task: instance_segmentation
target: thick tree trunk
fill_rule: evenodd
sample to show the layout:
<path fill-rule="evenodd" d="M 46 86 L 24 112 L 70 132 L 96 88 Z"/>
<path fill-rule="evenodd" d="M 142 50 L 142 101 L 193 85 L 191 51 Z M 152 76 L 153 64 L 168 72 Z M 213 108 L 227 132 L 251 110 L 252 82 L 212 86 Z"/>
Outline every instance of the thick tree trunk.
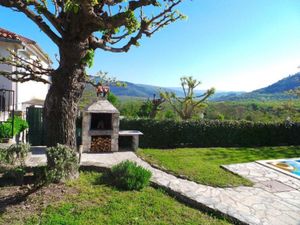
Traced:
<path fill-rule="evenodd" d="M 87 49 L 84 45 L 84 43 L 67 43 L 66 45 L 60 48 L 60 54 L 61 56 L 59 68 L 52 74 L 52 84 L 49 90 L 46 98 L 44 107 L 45 141 L 47 146 L 56 146 L 57 143 L 67 145 L 73 148 L 76 146 L 76 127 L 77 109 L 78 103 L 82 95 L 84 88 L 85 65 L 82 61 L 82 59 L 85 55 Z"/>

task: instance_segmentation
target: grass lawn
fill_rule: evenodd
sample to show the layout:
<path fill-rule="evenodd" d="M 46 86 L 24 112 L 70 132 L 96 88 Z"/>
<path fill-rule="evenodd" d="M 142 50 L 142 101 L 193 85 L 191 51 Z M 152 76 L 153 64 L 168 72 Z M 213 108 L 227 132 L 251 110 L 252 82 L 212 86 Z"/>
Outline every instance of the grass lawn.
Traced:
<path fill-rule="evenodd" d="M 48 206 L 41 212 L 39 216 L 32 216 L 24 223 L 28 225 L 37 224 L 54 224 L 52 225 L 69 224 L 75 225 L 84 224 L 102 224 L 113 225 L 118 224 L 122 225 L 129 224 L 147 224 L 151 225 L 156 224 L 183 224 L 196 225 L 200 224 L 204 225 L 213 224 L 231 224 L 225 220 L 216 218 L 212 216 L 186 206 L 165 194 L 162 190 L 158 190 L 151 187 L 146 188 L 140 192 L 120 191 L 99 182 L 101 174 L 92 172 L 82 172 L 79 179 L 68 184 L 68 185 L 77 190 L 77 194 L 65 195 L 61 200 Z"/>
<path fill-rule="evenodd" d="M 235 175 L 221 168 L 220 165 L 239 163 L 250 162 L 258 160 L 270 159 L 287 158 L 300 157 L 300 147 L 261 147 L 259 148 L 186 148 L 170 150 L 148 149 L 142 149 L 138 151 L 138 154 L 147 161 L 166 169 L 177 175 L 184 175 L 193 180 L 199 183 L 212 186 L 221 187 L 227 187 L 245 185 L 251 185 L 251 181 Z"/>

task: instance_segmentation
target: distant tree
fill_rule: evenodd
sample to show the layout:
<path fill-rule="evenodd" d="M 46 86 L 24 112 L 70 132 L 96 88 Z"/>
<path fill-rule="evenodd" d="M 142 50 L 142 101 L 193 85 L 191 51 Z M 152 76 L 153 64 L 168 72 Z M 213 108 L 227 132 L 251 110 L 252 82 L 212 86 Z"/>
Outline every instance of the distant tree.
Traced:
<path fill-rule="evenodd" d="M 139 109 L 138 113 L 136 114 L 140 117 L 150 117 L 150 114 L 152 110 L 153 106 L 153 105 L 152 101 L 148 99 L 149 100 L 144 101 Z"/>
<path fill-rule="evenodd" d="M 195 114 L 201 112 L 206 106 L 205 102 L 209 97 L 215 93 L 215 89 L 213 88 L 212 88 L 208 90 L 203 94 L 199 96 L 195 96 L 194 92 L 195 88 L 199 86 L 201 82 L 194 79 L 190 76 L 191 77 L 184 77 L 180 78 L 181 82 L 181 86 L 184 94 L 184 97 L 179 97 L 173 92 L 161 92 L 160 94 L 162 98 L 171 105 L 174 111 L 179 115 L 182 120 L 188 120 L 192 118 Z"/>
<path fill-rule="evenodd" d="M 159 110 L 160 111 L 161 109 L 161 105 L 166 101 L 164 97 L 161 95 L 160 94 L 160 98 L 156 98 L 156 96 L 154 93 L 152 103 L 152 108 L 150 114 L 150 118 L 154 119 L 156 116 Z"/>
<path fill-rule="evenodd" d="M 127 118 L 137 118 L 138 116 L 139 109 L 141 108 L 142 103 L 140 101 L 134 100 L 130 100 L 126 101 L 123 101 L 120 105 L 119 110 L 122 116 L 125 116 Z"/>
<path fill-rule="evenodd" d="M 107 97 L 107 100 L 112 104 L 115 106 L 116 106 L 119 104 L 119 100 L 118 97 L 111 92 L 110 91 Z"/>
<path fill-rule="evenodd" d="M 164 114 L 164 119 L 169 119 L 176 120 L 177 115 L 176 114 L 174 111 L 170 110 L 166 110 Z"/>
<path fill-rule="evenodd" d="M 300 87 L 296 88 L 292 90 L 291 89 L 288 93 L 292 95 L 297 96 L 299 99 L 300 97 Z"/>
<path fill-rule="evenodd" d="M 149 37 L 162 28 L 180 19 L 186 18 L 175 9 L 183 0 L 59 0 L 0 0 L 0 5 L 22 14 L 38 26 L 59 49 L 58 68 L 45 70 L 39 61 L 29 62 L 23 59 L 12 50 L 11 57 L 0 58 L 0 63 L 10 65 L 18 68 L 18 72 L 0 71 L 0 74 L 14 81 L 23 82 L 32 80 L 51 84 L 45 101 L 43 113 L 46 131 L 46 146 L 54 146 L 58 143 L 74 147 L 76 146 L 75 132 L 76 128 L 75 123 L 79 101 L 82 95 L 85 85 L 89 78 L 86 73 L 86 68 L 93 65 L 94 54 L 96 49 L 115 53 L 128 52 L 132 46 L 139 46 L 140 39 L 145 36 Z M 51 77 L 51 79 L 45 79 L 45 75 Z M 10 21 L 15 18 L 5 18 Z"/>
<path fill-rule="evenodd" d="M 142 103 L 141 108 L 140 107 L 138 114 L 139 117 L 147 117 L 153 119 L 155 118 L 158 112 L 159 111 L 161 110 L 161 106 L 165 101 L 166 100 L 161 97 L 162 98 L 156 98 L 156 97 L 155 93 L 152 100 L 149 99 Z"/>

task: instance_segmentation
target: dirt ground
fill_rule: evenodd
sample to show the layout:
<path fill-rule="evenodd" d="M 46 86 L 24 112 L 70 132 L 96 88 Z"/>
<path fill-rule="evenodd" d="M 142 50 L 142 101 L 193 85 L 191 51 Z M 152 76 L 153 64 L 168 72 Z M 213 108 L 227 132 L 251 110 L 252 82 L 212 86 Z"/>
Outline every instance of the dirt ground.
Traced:
<path fill-rule="evenodd" d="M 14 186 L 0 185 L 0 224 L 6 225 L 11 224 L 22 224 L 25 219 L 33 215 L 39 215 L 43 209 L 49 205 L 61 200 L 69 194 L 76 194 L 77 190 L 66 185 L 62 184 L 51 184 L 37 187 L 33 185 L 27 184 L 29 185 L 18 186 Z"/>

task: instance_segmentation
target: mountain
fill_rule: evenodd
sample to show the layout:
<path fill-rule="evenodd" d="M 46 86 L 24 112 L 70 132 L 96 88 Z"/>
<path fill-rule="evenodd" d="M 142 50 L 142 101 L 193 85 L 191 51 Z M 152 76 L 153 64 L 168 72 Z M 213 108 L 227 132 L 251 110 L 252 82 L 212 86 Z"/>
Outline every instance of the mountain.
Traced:
<path fill-rule="evenodd" d="M 300 72 L 282 79 L 275 83 L 271 85 L 264 88 L 259 89 L 252 92 L 252 93 L 265 94 L 283 93 L 292 89 L 294 89 L 300 86 Z"/>
<path fill-rule="evenodd" d="M 126 88 L 122 87 L 111 87 L 111 91 L 117 96 L 122 97 L 126 97 L 130 96 L 130 97 L 151 98 L 155 93 L 157 97 L 158 96 L 160 91 L 166 91 L 173 92 L 178 96 L 184 96 L 184 94 L 181 87 L 162 87 L 143 84 L 136 84 L 128 82 L 123 82 L 127 84 Z M 218 91 L 209 99 L 213 101 L 215 99 L 225 96 L 233 94 L 241 94 L 245 92 L 228 92 L 222 91 L 218 92 Z M 206 91 L 204 90 L 195 90 L 195 95 L 197 96 L 201 95 Z"/>
<path fill-rule="evenodd" d="M 290 99 L 294 97 L 286 93 L 287 91 L 300 87 L 300 72 L 293 75 L 289 75 L 289 76 L 280 80 L 275 83 L 268 86 L 264 88 L 258 89 L 248 93 L 240 93 L 236 94 L 236 93 L 230 95 L 224 96 L 219 97 L 214 99 L 216 101 L 233 101 L 254 100 L 264 100 L 262 101 L 271 100 L 279 100 Z"/>
<path fill-rule="evenodd" d="M 152 98 L 153 94 L 157 94 L 155 95 L 158 96 L 160 91 L 166 91 L 173 92 L 178 96 L 183 96 L 183 92 L 181 87 L 162 87 L 150 85 L 142 84 L 137 84 L 129 82 L 123 81 L 121 82 L 126 84 L 126 87 L 120 87 L 112 86 L 111 88 L 111 92 L 117 96 L 119 97 L 126 98 Z M 218 91 L 209 99 L 212 100 L 225 96 L 232 95 L 236 94 L 236 95 L 244 93 L 245 92 L 226 92 L 222 91 L 218 92 Z M 202 90 L 195 90 L 195 95 L 200 95 L 204 93 L 206 91 Z M 86 90 L 88 91 L 92 91 L 95 89 L 91 86 L 87 86 Z"/>
<path fill-rule="evenodd" d="M 209 99 L 212 101 L 237 101 L 256 100 L 260 100 L 264 101 L 269 100 L 278 100 L 289 99 L 293 97 L 285 92 L 295 88 L 300 87 L 300 72 L 293 75 L 289 75 L 289 76 L 279 81 L 264 88 L 258 89 L 248 93 L 242 92 L 228 92 L 218 91 Z M 137 84 L 129 82 L 122 82 L 126 84 L 126 87 L 111 87 L 111 92 L 120 97 L 151 98 L 155 93 L 158 97 L 159 91 L 170 91 L 174 92 L 178 96 L 183 96 L 183 90 L 179 87 L 162 87 L 143 84 Z M 204 93 L 204 90 L 196 90 L 194 95 L 200 95 Z M 88 90 L 91 88 L 89 86 Z"/>
<path fill-rule="evenodd" d="M 152 95 L 154 94 L 159 95 L 159 92 L 162 91 L 172 91 L 176 93 L 177 94 L 181 94 L 181 92 L 179 92 L 170 88 L 161 87 L 149 85 L 141 84 L 136 84 L 129 82 L 122 82 L 126 84 L 126 87 L 120 87 L 112 86 L 111 89 L 112 93 L 113 93 L 117 96 L 126 96 L 135 97 L 146 98 L 154 96 Z"/>

